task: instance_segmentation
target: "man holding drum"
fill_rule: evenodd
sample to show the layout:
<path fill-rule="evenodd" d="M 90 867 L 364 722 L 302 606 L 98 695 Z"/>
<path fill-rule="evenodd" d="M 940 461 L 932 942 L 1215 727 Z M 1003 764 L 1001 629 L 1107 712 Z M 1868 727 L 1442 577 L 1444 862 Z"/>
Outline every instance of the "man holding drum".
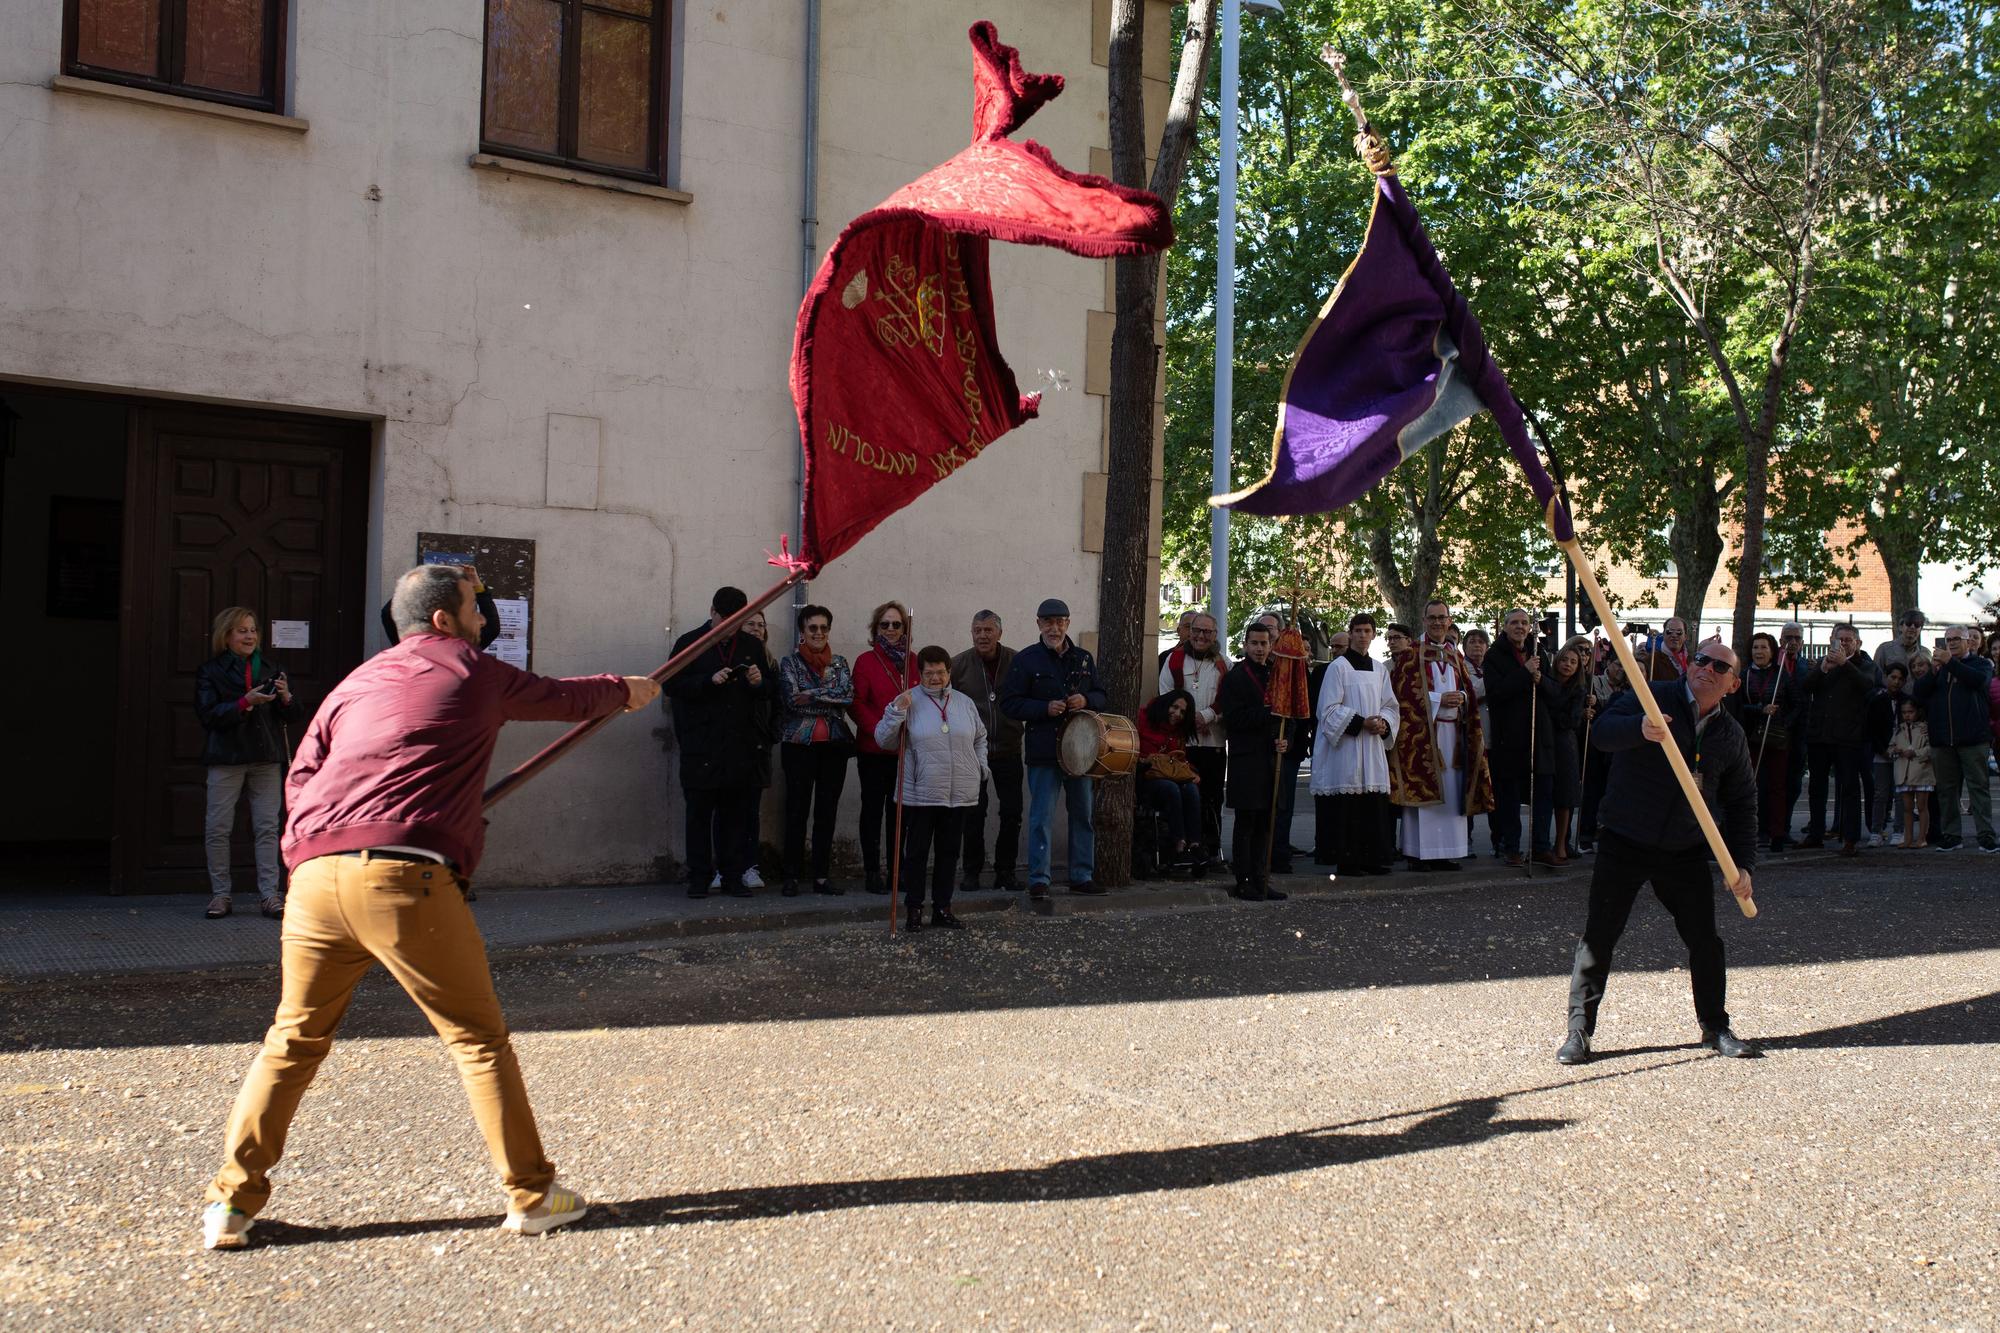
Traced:
<path fill-rule="evenodd" d="M 1059 765 L 1059 737 L 1066 714 L 1084 710 L 1104 710 L 1106 703 L 1091 654 L 1068 639 L 1069 609 L 1061 599 L 1049 598 L 1037 610 L 1038 642 L 1016 653 L 1001 689 L 1001 712 L 1024 724 L 1024 754 L 1029 795 L 1028 848 L 1030 898 L 1040 900 L 1048 898 L 1051 869 L 1051 830 L 1056 794 L 1061 789 L 1067 805 L 1070 892 L 1097 895 L 1105 891 L 1094 884 L 1093 792 L 1091 778 L 1068 776 Z"/>

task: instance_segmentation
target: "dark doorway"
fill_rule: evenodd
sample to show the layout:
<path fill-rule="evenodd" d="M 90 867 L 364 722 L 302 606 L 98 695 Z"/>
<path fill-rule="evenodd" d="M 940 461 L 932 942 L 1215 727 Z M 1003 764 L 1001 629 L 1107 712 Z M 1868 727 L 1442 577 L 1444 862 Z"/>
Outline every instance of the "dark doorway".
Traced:
<path fill-rule="evenodd" d="M 117 706 L 120 678 L 120 588 L 128 441 L 128 409 L 113 402 L 18 392 L 0 386 L 0 488 L 0 622 L 8 625 L 10 649 L 0 656 L 0 693 L 9 701 L 4 728 L 8 797 L 0 806 L 0 889 L 105 891 L 111 884 L 111 851 L 118 824 L 113 792 L 118 752 Z"/>
<path fill-rule="evenodd" d="M 210 656 L 211 620 L 227 605 L 251 607 L 263 623 L 266 656 L 287 674 L 305 717 L 362 657 L 368 429 L 365 423 L 0 387 L 0 399 L 16 417 L 6 466 L 4 554 L 0 558 L 7 622 L 23 631 L 18 650 L 8 655 L 10 788 L 30 794 L 0 816 L 6 863 L 0 887 L 109 889 L 115 892 L 205 892 L 203 732 L 193 709 L 194 673 Z M 239 810 L 233 841 L 240 882 L 251 868 L 247 810 Z M 74 706 L 79 698 L 102 700 L 102 707 Z"/>

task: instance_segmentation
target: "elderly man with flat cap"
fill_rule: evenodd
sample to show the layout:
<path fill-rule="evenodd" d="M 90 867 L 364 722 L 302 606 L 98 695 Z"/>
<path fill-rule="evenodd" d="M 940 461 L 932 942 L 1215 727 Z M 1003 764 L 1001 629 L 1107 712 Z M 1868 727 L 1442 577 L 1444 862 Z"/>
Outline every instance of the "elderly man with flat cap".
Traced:
<path fill-rule="evenodd" d="M 1098 894 L 1105 892 L 1094 883 L 1093 780 L 1066 776 L 1059 765 L 1059 737 L 1065 716 L 1079 710 L 1102 711 L 1107 705 L 1092 655 L 1069 638 L 1070 609 L 1060 598 L 1044 600 L 1037 609 L 1038 641 L 1016 653 L 1001 688 L 1001 712 L 1024 725 L 1023 747 L 1029 796 L 1028 823 L 1029 897 L 1047 899 L 1051 875 L 1051 829 L 1057 792 L 1064 794 L 1068 815 L 1068 873 L 1071 893 Z"/>
<path fill-rule="evenodd" d="M 1575 951 L 1569 998 L 1568 1036 L 1556 1055 L 1562 1065 L 1587 1064 L 1614 951 L 1641 888 L 1650 883 L 1687 947 L 1694 1003 L 1703 1043 L 1724 1057 L 1754 1056 L 1756 1051 L 1733 1033 L 1725 1004 L 1726 977 L 1723 941 L 1718 934 L 1706 838 L 1665 756 L 1664 745 L 1676 744 L 1694 775 L 1740 872 L 1730 891 L 1748 898 L 1758 837 L 1757 796 L 1753 765 L 1744 731 L 1722 702 L 1740 686 L 1740 670 L 1733 650 L 1713 637 L 1690 657 L 1686 677 L 1635 683 L 1635 692 L 1619 695 L 1594 725 L 1591 743 L 1615 758 L 1599 810 L 1600 833 L 1584 931 Z M 1664 728 L 1643 712 L 1636 689 L 1650 689 L 1667 724 Z"/>

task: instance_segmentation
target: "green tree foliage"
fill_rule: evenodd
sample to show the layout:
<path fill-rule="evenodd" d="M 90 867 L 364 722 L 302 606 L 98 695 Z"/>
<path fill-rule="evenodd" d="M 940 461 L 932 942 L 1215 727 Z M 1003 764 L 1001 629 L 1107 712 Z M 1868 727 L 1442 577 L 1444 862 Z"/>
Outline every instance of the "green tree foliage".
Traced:
<path fill-rule="evenodd" d="M 1522 400 L 1564 462 L 1588 544 L 1655 579 L 1678 574 L 1676 610 L 1693 620 L 1726 556 L 1724 532 L 1741 524 L 1752 569 L 1776 565 L 1763 586 L 1808 601 L 1836 589 L 1843 568 L 1820 541 L 1828 513 L 1860 511 L 1852 487 L 1808 482 L 1834 443 L 1825 421 L 1864 416 L 1827 398 L 1840 381 L 1820 358 L 1804 389 L 1798 349 L 1832 348 L 1855 321 L 1826 282 L 1830 272 L 1866 306 L 1866 286 L 1848 265 L 1882 248 L 1857 224 L 1856 207 L 1906 192 L 1915 166 L 1885 173 L 1899 119 L 1929 144 L 1971 119 L 1992 120 L 1984 92 L 1947 98 L 1937 78 L 1942 26 L 1982 51 L 1993 25 L 1972 10 L 1838 0 L 1718 0 L 1685 9 L 1637 0 L 1506 1 L 1442 12 L 1402 0 L 1289 5 L 1285 23 L 1246 25 L 1238 244 L 1235 484 L 1250 482 L 1267 468 L 1275 402 L 1296 341 L 1362 238 L 1370 183 L 1349 145 L 1353 128 L 1315 51 L 1323 40 L 1340 46 L 1405 183 Z M 1396 607 L 1437 590 L 1479 608 L 1532 598 L 1553 558 L 1526 490 L 1482 417 L 1340 515 L 1306 584 Z M 1176 216 L 1183 240 L 1169 259 L 1167 561 L 1185 580 L 1206 566 L 1215 216 L 1213 126 L 1207 123 Z M 1301 541 L 1268 521 L 1239 520 L 1232 532 L 1233 606 L 1246 607 L 1285 583 Z M 1959 151 L 1960 173 L 1940 197 L 1991 199 L 1991 136 Z M 1959 217 L 1961 300 L 1978 265 L 1993 262 L 1984 215 Z M 1783 462 L 1769 563 L 1761 554 L 1772 448 Z M 1938 465 L 1963 494 L 1979 452 L 1969 446 Z M 1936 250 L 1919 215 L 1904 228 L 1901 256 Z M 1911 345 L 1931 336 L 1914 325 L 1859 335 Z M 1970 348 L 1983 326 L 1968 312 L 1956 336 Z M 1926 117 L 1894 116 L 1917 87 Z M 1883 273 L 1880 282 L 1919 292 L 1906 272 Z"/>
<path fill-rule="evenodd" d="M 1935 55 L 1901 97 L 1884 100 L 1866 128 L 1872 179 L 1843 202 L 1835 228 L 1842 258 L 1828 269 L 1824 292 L 1830 316 L 1799 358 L 1802 410 L 1787 441 L 1795 466 L 1779 488 L 1775 520 L 1800 533 L 1824 531 L 1837 519 L 1852 519 L 1886 564 L 1897 611 L 1917 606 L 1918 568 L 1925 561 L 1955 561 L 1990 568 L 2000 522 L 2000 377 L 1994 356 L 2000 340 L 2000 87 L 1994 60 L 2000 29 L 1993 4 L 1927 6 L 1908 15 L 1907 40 L 1924 43 Z M 1852 546 L 1828 555 L 1834 578 L 1851 571 Z"/>

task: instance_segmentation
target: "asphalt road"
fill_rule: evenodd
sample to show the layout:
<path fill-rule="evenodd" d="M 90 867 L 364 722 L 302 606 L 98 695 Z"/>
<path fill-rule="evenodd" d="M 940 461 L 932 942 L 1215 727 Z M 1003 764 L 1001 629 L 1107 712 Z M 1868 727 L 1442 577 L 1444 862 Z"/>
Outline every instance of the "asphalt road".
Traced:
<path fill-rule="evenodd" d="M 1719 1061 L 1697 1047 L 1682 952 L 1663 910 L 1643 900 L 1617 959 L 1594 1065 L 1570 1071 L 1553 1064 L 1587 871 L 1509 889 L 1047 919 L 1014 912 L 895 943 L 858 927 L 508 955 L 495 968 L 552 1155 L 598 1208 L 582 1225 L 541 1239 L 502 1236 L 500 1196 L 445 1053 L 386 977 L 371 976 L 298 1119 L 274 1198 L 245 1253 L 201 1252 L 196 1214 L 231 1099 L 274 1001 L 275 974 L 37 981 L 0 991 L 0 1115 L 12 1196 L 0 1217 L 0 1324 L 60 1328 L 1160 1328 L 1993 1329 L 2000 1321 L 2000 857 L 1880 852 L 1849 865 L 1806 859 L 1762 873 L 1757 922 L 1722 904 L 1737 1031 L 1765 1046 L 1762 1060 Z"/>

